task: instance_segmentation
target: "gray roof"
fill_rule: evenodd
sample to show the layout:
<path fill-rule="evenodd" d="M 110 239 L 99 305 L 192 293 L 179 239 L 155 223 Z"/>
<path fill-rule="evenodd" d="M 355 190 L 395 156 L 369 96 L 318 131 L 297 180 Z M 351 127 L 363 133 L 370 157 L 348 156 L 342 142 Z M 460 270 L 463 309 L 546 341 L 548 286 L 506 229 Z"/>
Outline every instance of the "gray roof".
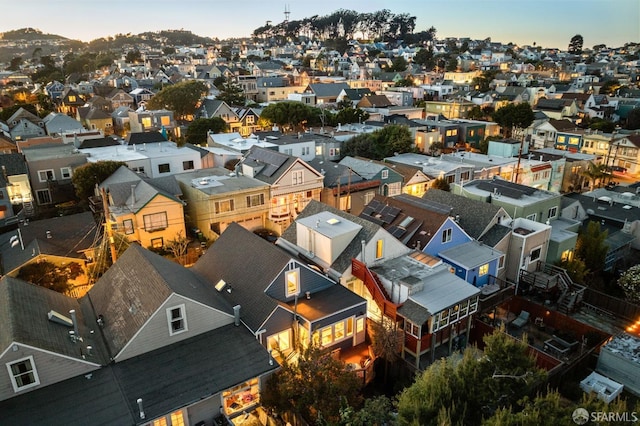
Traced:
<path fill-rule="evenodd" d="M 415 324 L 425 324 L 432 314 L 424 307 L 418 304 L 411 299 L 407 299 L 397 310 L 397 313 L 401 316 L 411 321 Z"/>
<path fill-rule="evenodd" d="M 256 146 L 252 146 L 245 154 L 240 163 L 256 166 L 260 165 L 264 166 L 260 170 L 254 177 L 259 180 L 271 184 L 275 183 L 299 158 L 291 156 L 272 150 L 266 149 Z"/>
<path fill-rule="evenodd" d="M 499 243 L 511 230 L 509 227 L 499 224 L 494 224 L 480 239 L 483 243 L 491 247 L 495 247 L 495 245 Z"/>
<path fill-rule="evenodd" d="M 84 156 L 85 160 L 88 155 L 84 153 L 78 152 L 74 144 L 57 144 L 54 143 L 50 144 L 46 144 L 38 145 L 27 148 L 23 148 L 22 152 L 27 162 L 45 160 L 66 157 L 76 157 L 80 158 Z"/>
<path fill-rule="evenodd" d="M 336 97 L 340 94 L 342 90 L 350 89 L 350 86 L 346 83 L 315 83 L 313 84 L 309 84 L 308 88 L 319 98 L 330 97 Z"/>
<path fill-rule="evenodd" d="M 214 195 L 230 193 L 241 191 L 269 188 L 267 184 L 259 180 L 243 175 L 233 176 L 229 176 L 230 171 L 223 168 L 208 168 L 206 169 L 200 169 L 192 172 L 182 173 L 175 175 L 175 179 L 182 185 L 195 187 L 205 194 L 210 195 Z"/>
<path fill-rule="evenodd" d="M 488 263 L 499 258 L 502 254 L 502 253 L 490 247 L 476 241 L 470 241 L 437 253 L 441 258 L 448 260 L 467 269 L 475 268 Z"/>
<path fill-rule="evenodd" d="M 455 217 L 459 217 L 458 223 L 472 238 L 478 239 L 486 232 L 489 225 L 501 209 L 501 207 L 480 201 L 471 199 L 445 191 L 431 188 L 425 193 L 422 198 L 428 200 L 437 202 L 448 206 L 452 208 L 450 215 Z"/>
<path fill-rule="evenodd" d="M 91 323 L 85 319 L 78 300 L 49 289 L 32 284 L 5 275 L 0 282 L 0 349 L 1 354 L 13 342 L 34 347 L 80 360 L 82 360 L 79 346 L 72 342 L 68 332 L 74 328 L 53 322 L 48 319 L 48 312 L 53 310 L 70 319 L 70 310 L 75 310 L 80 335 L 83 339 L 83 345 L 91 345 L 95 348 L 100 348 L 100 343 L 95 341 L 86 324 Z M 101 364 L 104 360 L 100 352 L 96 350 L 95 359 L 87 360 Z"/>
<path fill-rule="evenodd" d="M 148 143 L 167 142 L 167 138 L 159 131 L 153 131 L 151 132 L 138 132 L 130 133 L 127 140 L 128 145 L 131 145 Z"/>
<path fill-rule="evenodd" d="M 285 252 L 235 223 L 232 223 L 191 269 L 203 277 L 210 283 L 214 285 L 222 279 L 232 288 L 231 293 L 224 295 L 232 305 L 241 305 L 241 319 L 249 328 L 255 332 L 278 305 L 277 301 L 266 294 L 265 290 L 276 276 L 286 265 L 292 259 Z"/>
<path fill-rule="evenodd" d="M 0 252 L 2 259 L 2 265 L 4 273 L 11 271 L 29 261 L 32 257 L 42 254 L 52 255 L 62 257 L 83 258 L 82 251 L 91 247 L 94 243 L 99 232 L 98 228 L 91 212 L 78 213 L 80 214 L 56 217 L 37 221 L 31 221 L 26 225 L 20 225 L 20 233 L 16 230 L 0 235 Z M 13 236 L 21 236 L 24 250 L 18 245 L 11 247 L 10 241 Z M 51 237 L 46 236 L 48 230 Z"/>
<path fill-rule="evenodd" d="M 120 166 L 115 172 L 100 184 L 100 188 L 106 188 L 113 203 L 112 206 L 116 208 L 126 208 L 133 212 L 137 212 L 141 209 L 157 195 L 162 195 L 181 204 L 183 202 L 177 197 L 183 194 L 174 176 L 170 176 L 153 179 L 145 179 L 125 166 Z"/>
<path fill-rule="evenodd" d="M 640 208 L 637 207 L 625 208 L 628 204 L 621 202 L 614 202 L 612 206 L 608 203 L 599 201 L 594 195 L 593 197 L 580 194 L 571 193 L 563 195 L 563 198 L 579 201 L 582 206 L 590 218 L 596 220 L 603 219 L 622 224 L 626 221 L 631 222 L 640 220 Z"/>
<path fill-rule="evenodd" d="M 7 424 L 83 425 L 89 424 L 114 425 L 144 424 L 153 419 L 214 395 L 250 379 L 264 375 L 278 367 L 276 363 L 270 366 L 268 353 L 245 327 L 237 327 L 231 324 L 122 362 L 111 364 L 93 372 L 89 377 L 80 376 L 0 402 L 3 421 Z M 136 401 L 138 397 L 142 399 L 146 418 L 141 421 Z"/>
<path fill-rule="evenodd" d="M 364 181 L 364 179 L 345 165 L 324 160 L 320 158 L 316 158 L 306 162 L 318 172 L 324 175 L 324 188 L 335 188 L 338 184 L 343 185 L 353 184 L 359 182 Z"/>
<path fill-rule="evenodd" d="M 358 233 L 336 259 L 330 267 L 340 273 L 345 272 L 351 265 L 351 259 L 357 257 L 362 251 L 361 240 L 370 241 L 373 237 L 381 228 L 380 226 L 362 218 L 352 215 L 320 202 L 311 200 L 303 210 L 297 217 L 301 219 L 314 215 L 321 212 L 329 212 L 336 215 L 353 222 L 362 227 Z M 294 245 L 297 245 L 297 235 L 296 224 L 292 223 L 284 232 L 280 238 L 285 240 Z"/>
<path fill-rule="evenodd" d="M 353 170 L 361 176 L 366 179 L 371 179 L 373 178 L 384 169 L 389 169 L 393 173 L 392 164 L 383 164 L 376 162 L 372 160 L 352 157 L 346 155 L 340 162 L 341 165 L 351 168 Z"/>
<path fill-rule="evenodd" d="M 113 355 L 117 354 L 167 299 L 173 292 L 223 312 L 232 314 L 232 309 L 210 286 L 191 270 L 143 248 L 136 244 L 132 244 L 122 256 L 107 271 L 88 293 L 97 315 L 103 315 L 106 324 L 103 328 L 104 334 Z"/>

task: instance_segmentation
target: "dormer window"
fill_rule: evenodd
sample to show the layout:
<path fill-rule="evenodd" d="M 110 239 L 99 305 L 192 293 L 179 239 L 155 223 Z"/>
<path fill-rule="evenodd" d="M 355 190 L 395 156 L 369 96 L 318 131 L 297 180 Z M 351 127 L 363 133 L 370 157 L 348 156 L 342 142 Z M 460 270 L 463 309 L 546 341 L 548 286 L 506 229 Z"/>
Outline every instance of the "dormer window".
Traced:
<path fill-rule="evenodd" d="M 185 305 L 181 304 L 182 305 L 177 306 L 167 309 L 167 316 L 169 331 L 170 336 L 181 333 L 188 330 L 186 318 Z"/>
<path fill-rule="evenodd" d="M 388 170 L 382 170 L 381 174 L 381 178 L 383 179 L 387 179 L 388 177 L 388 172 L 389 174 Z"/>
<path fill-rule="evenodd" d="M 17 392 L 40 385 L 39 379 L 32 356 L 29 357 L 21 359 L 11 363 L 6 364 L 15 393 Z"/>
<path fill-rule="evenodd" d="M 299 268 L 297 268 L 286 272 L 285 276 L 286 284 L 286 297 L 289 297 L 297 295 L 300 293 Z"/>

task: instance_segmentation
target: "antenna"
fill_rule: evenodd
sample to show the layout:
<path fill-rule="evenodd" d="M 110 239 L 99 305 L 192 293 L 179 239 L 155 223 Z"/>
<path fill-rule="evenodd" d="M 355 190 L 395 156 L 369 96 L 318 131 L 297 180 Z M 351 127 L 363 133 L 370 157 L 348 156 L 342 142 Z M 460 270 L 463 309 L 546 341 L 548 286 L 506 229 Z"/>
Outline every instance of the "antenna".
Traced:
<path fill-rule="evenodd" d="M 284 13 L 285 17 L 285 22 L 287 22 L 289 21 L 290 13 L 290 9 L 289 5 L 285 5 L 285 9 Z"/>

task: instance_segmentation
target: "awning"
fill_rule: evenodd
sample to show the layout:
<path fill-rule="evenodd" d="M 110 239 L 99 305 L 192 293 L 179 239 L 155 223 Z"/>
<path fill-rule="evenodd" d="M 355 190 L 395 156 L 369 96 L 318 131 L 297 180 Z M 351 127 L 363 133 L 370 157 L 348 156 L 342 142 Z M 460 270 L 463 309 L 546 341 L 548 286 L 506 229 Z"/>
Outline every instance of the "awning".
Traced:
<path fill-rule="evenodd" d="M 532 172 L 538 172 L 543 170 L 550 169 L 552 168 L 550 164 L 549 163 L 545 164 L 536 166 L 532 166 L 531 169 Z"/>

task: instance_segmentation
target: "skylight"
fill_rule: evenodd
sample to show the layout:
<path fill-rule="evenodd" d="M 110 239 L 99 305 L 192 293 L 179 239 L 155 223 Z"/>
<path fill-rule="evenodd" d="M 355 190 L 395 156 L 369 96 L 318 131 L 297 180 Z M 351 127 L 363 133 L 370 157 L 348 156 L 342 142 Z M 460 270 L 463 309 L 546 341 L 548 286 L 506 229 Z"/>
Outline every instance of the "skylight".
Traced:
<path fill-rule="evenodd" d="M 340 220 L 336 218 L 331 218 L 326 221 L 326 222 L 331 225 L 334 225 L 340 222 Z"/>
<path fill-rule="evenodd" d="M 414 218 L 410 216 L 408 216 L 398 225 L 401 227 L 406 228 L 409 224 L 413 222 Z"/>

